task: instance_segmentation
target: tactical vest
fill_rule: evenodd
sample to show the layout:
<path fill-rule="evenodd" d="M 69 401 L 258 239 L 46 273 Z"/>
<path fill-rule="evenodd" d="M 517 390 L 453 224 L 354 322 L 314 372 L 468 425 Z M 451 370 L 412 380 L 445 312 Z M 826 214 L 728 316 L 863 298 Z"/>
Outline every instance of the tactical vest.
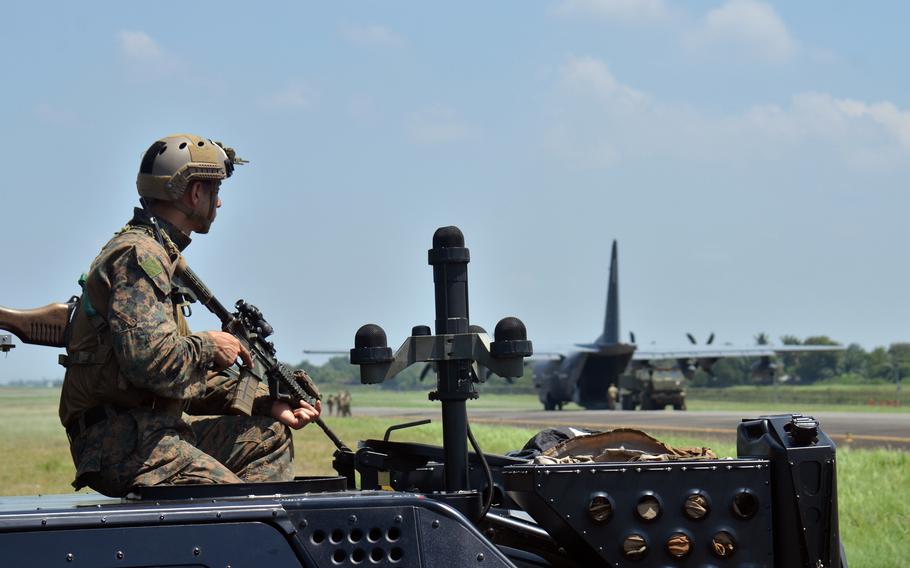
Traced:
<path fill-rule="evenodd" d="M 112 335 L 107 322 L 111 291 L 109 285 L 103 281 L 100 271 L 111 260 L 123 254 L 136 243 L 144 239 L 156 240 L 150 227 L 128 225 L 114 236 L 105 246 L 93 262 L 90 270 L 83 282 L 83 294 L 70 325 L 67 353 L 60 361 L 66 368 L 59 409 L 60 422 L 66 426 L 81 413 L 100 405 L 110 405 L 121 410 L 150 405 L 156 402 L 155 396 L 149 391 L 135 387 L 120 372 L 119 364 L 113 352 Z M 185 336 L 191 333 L 178 301 L 174 301 L 174 316 L 179 334 Z M 180 252 L 167 235 L 163 234 L 169 259 L 175 260 Z M 166 265 L 168 284 L 172 280 L 175 262 Z"/>

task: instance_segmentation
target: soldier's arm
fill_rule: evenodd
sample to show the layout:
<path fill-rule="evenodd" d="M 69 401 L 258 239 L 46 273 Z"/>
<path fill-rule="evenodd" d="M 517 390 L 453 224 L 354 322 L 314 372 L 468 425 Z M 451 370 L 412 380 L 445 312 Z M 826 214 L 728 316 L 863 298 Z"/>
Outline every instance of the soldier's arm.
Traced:
<path fill-rule="evenodd" d="M 148 245 L 137 243 L 113 259 L 107 269 L 111 292 L 108 314 L 113 340 L 114 353 L 118 360 L 122 374 L 133 384 L 163 397 L 185 399 L 201 396 L 205 393 L 207 369 L 213 361 L 214 347 L 212 339 L 206 333 L 183 336 L 179 334 L 173 305 L 170 297 L 171 281 L 165 266 L 168 260 L 163 250 L 155 242 Z"/>

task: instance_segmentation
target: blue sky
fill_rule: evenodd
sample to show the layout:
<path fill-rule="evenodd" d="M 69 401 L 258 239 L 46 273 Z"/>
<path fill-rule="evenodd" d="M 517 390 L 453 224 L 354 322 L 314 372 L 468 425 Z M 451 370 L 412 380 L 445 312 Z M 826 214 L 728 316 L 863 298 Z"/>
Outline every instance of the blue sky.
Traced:
<path fill-rule="evenodd" d="M 9 5 L 0 24 L 2 196 L 0 203 L 0 305 L 24 308 L 67 299 L 100 247 L 130 216 L 140 155 L 154 139 L 173 132 L 190 132 L 225 141 L 251 161 L 222 187 L 224 205 L 210 235 L 197 237 L 186 257 L 226 304 L 242 297 L 259 305 L 278 331 L 275 341 L 283 360 L 299 361 L 303 347 L 347 347 L 361 323 L 379 322 L 397 346 L 413 324 L 433 322 L 432 277 L 425 257 L 435 227 L 459 224 L 471 249 L 471 320 L 491 328 L 504 315 L 519 315 L 539 348 L 592 340 L 601 330 L 610 241 L 620 239 L 622 326 L 644 343 L 680 345 L 686 332 L 747 344 L 755 333 L 824 335 L 870 347 L 910 339 L 906 213 L 910 204 L 910 100 L 906 3 L 763 2 L 748 0 L 672 3 L 661 0 L 563 0 L 551 2 L 447 3 L 188 3 L 156 6 L 119 2 Z M 0 381 L 62 377 L 52 349 L 20 345 L 0 363 Z M 215 320 L 198 309 L 190 324 L 197 330 L 213 328 Z"/>

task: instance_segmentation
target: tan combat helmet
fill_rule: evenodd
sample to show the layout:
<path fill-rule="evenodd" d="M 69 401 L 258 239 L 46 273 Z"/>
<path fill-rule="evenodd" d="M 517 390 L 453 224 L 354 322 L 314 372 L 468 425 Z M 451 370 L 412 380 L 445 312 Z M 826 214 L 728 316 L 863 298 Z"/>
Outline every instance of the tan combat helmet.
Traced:
<path fill-rule="evenodd" d="M 232 148 L 224 147 L 221 143 L 189 134 L 175 134 L 161 139 L 153 143 L 146 152 L 142 160 L 137 178 L 137 187 L 139 195 L 144 198 L 174 201 L 179 200 L 192 180 L 222 180 L 231 176 L 235 165 L 248 163 L 237 157 Z"/>

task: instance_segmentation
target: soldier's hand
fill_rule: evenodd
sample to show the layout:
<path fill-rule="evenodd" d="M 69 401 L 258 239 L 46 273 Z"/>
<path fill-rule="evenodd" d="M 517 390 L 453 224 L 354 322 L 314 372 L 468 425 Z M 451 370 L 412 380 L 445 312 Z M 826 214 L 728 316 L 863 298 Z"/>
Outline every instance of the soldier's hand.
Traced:
<path fill-rule="evenodd" d="M 300 429 L 317 418 L 321 412 L 321 402 L 318 400 L 315 407 L 301 400 L 299 408 L 292 408 L 286 402 L 280 401 L 273 402 L 271 414 L 273 418 L 286 425 L 294 429 Z"/>
<path fill-rule="evenodd" d="M 234 364 L 239 356 L 246 367 L 252 367 L 252 358 L 250 353 L 240 342 L 235 336 L 229 333 L 221 331 L 209 331 L 208 333 L 215 343 L 214 369 L 219 371 L 227 368 Z"/>

